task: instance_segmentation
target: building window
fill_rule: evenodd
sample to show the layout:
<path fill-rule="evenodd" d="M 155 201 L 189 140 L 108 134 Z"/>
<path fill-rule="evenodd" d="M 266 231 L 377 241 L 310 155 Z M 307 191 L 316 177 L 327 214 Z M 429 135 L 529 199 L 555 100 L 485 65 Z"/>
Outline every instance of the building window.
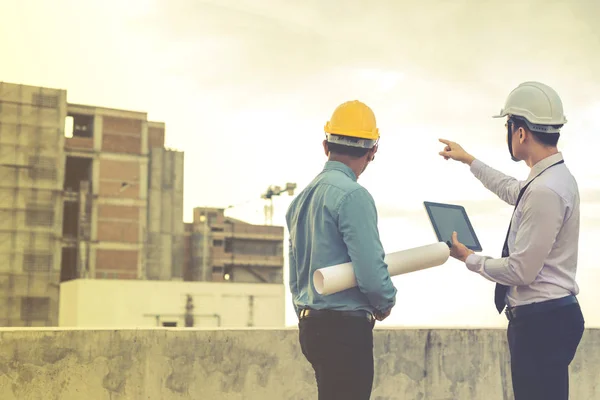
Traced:
<path fill-rule="evenodd" d="M 225 252 L 233 252 L 237 254 L 260 256 L 278 256 L 282 254 L 282 246 L 281 242 L 263 240 L 241 239 L 230 240 L 231 243 L 228 248 L 227 240 L 226 238 L 225 247 Z"/>
<path fill-rule="evenodd" d="M 228 265 L 229 266 L 225 266 L 223 272 L 223 280 L 228 281 L 233 281 L 233 269 L 232 267 Z"/>
<path fill-rule="evenodd" d="M 49 180 L 56 180 L 57 176 L 56 159 L 51 157 L 36 156 L 28 157 L 28 165 L 31 166 L 28 171 L 30 179 Z"/>
<path fill-rule="evenodd" d="M 64 189 L 68 191 L 72 191 L 76 192 L 80 190 L 82 180 L 85 181 L 91 182 L 92 174 L 92 164 L 93 160 L 90 158 L 75 157 L 67 156 L 65 166 Z"/>
<path fill-rule="evenodd" d="M 32 96 L 32 103 L 36 106 L 48 108 L 57 108 L 58 106 L 58 96 L 54 95 L 55 96 L 49 95 L 44 95 L 40 93 L 33 93 Z"/>
<path fill-rule="evenodd" d="M 213 275 L 214 274 L 222 274 L 223 272 L 223 267 L 219 266 L 216 266 L 212 268 Z"/>
<path fill-rule="evenodd" d="M 94 116 L 86 115 L 77 115 L 73 114 L 67 116 L 65 122 L 65 137 L 69 138 L 76 137 L 89 138 L 93 137 Z"/>
<path fill-rule="evenodd" d="M 213 240 L 213 246 L 220 247 L 224 246 L 223 245 L 223 240 Z"/>
<path fill-rule="evenodd" d="M 41 208 L 37 206 L 28 205 L 26 212 L 26 224 L 29 226 L 48 227 L 52 227 L 54 224 L 54 210 L 45 208 Z"/>
<path fill-rule="evenodd" d="M 47 297 L 21 297 L 21 319 L 25 321 L 36 321 L 47 320 L 49 315 L 50 303 L 50 299 Z"/>
<path fill-rule="evenodd" d="M 163 323 L 162 321 L 162 326 L 165 327 L 177 327 L 177 322 L 168 321 L 164 321 Z"/>
<path fill-rule="evenodd" d="M 227 253 L 232 253 L 233 251 L 233 242 L 232 238 L 225 238 L 224 247 L 224 252 Z"/>
<path fill-rule="evenodd" d="M 23 256 L 23 270 L 26 272 L 48 272 L 52 270 L 53 259 L 53 255 L 49 253 L 25 253 Z"/>

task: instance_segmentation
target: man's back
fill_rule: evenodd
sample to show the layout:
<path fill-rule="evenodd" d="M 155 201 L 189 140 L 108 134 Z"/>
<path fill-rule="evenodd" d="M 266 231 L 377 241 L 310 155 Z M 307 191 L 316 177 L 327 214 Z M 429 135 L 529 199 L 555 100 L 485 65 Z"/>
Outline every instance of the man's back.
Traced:
<path fill-rule="evenodd" d="M 373 328 L 376 320 L 382 321 L 389 316 L 395 303 L 396 290 L 392 284 L 384 259 L 385 255 L 379 237 L 375 204 L 369 193 L 356 182 L 358 178 L 373 160 L 378 149 L 379 131 L 373 111 L 365 103 L 355 100 L 340 104 L 324 126 L 325 138 L 322 143 L 324 153 L 328 159 L 324 169 L 293 201 L 286 214 L 287 225 L 290 236 L 289 266 L 292 297 L 298 320 L 300 346 L 303 354 L 314 370 L 318 388 L 318 397 L 323 400 L 344 399 L 366 400 L 370 398 L 374 375 L 373 340 Z M 312 277 L 317 269 L 351 261 L 358 286 L 332 295 L 322 296 L 315 290 Z"/>
<path fill-rule="evenodd" d="M 297 197 L 290 206 L 286 215 L 286 219 L 290 235 L 290 285 L 296 310 L 303 308 L 355 311 L 364 310 L 372 312 L 388 310 L 395 304 L 396 291 L 390 279 L 384 259 L 385 254 L 381 244 L 377 227 L 377 214 L 373 200 L 367 190 L 357 183 L 355 173 L 342 162 L 328 161 L 324 169 Z M 327 296 L 322 296 L 317 293 L 312 282 L 312 277 L 316 269 L 347 262 L 353 261 L 358 287 Z"/>

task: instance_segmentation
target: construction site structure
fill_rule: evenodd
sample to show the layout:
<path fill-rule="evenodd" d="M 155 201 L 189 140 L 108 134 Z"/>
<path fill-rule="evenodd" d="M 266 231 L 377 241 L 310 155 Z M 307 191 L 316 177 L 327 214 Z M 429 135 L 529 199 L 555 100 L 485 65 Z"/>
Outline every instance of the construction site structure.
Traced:
<path fill-rule="evenodd" d="M 62 134 L 66 112 L 66 91 L 9 85 L 0 82 L 0 323 L 4 326 L 32 326 L 57 325 L 57 315 L 53 312 L 58 306 L 62 225 L 59 217 L 62 212 L 62 182 L 65 170 L 60 165 L 64 157 L 64 138 Z"/>
<path fill-rule="evenodd" d="M 285 187 L 281 188 L 283 187 L 273 185 L 269 186 L 267 190 L 261 196 L 261 198 L 265 199 L 267 202 L 264 207 L 265 221 L 265 225 L 273 225 L 273 220 L 274 209 L 273 198 L 275 196 L 279 196 L 282 194 L 287 192 L 289 196 L 293 195 L 296 188 L 297 188 L 297 184 L 288 182 Z"/>
<path fill-rule="evenodd" d="M 56 326 L 58 321 L 59 282 L 82 278 L 93 279 L 183 279 L 184 235 L 183 216 L 183 153 L 164 148 L 165 123 L 147 121 L 146 113 L 67 103 L 67 94 L 65 90 L 38 87 L 0 82 L 0 326 Z"/>
<path fill-rule="evenodd" d="M 207 208 L 199 207 L 193 209 L 193 223 L 186 223 L 185 265 L 184 280 L 197 281 L 260 283 L 283 284 L 283 269 L 284 263 L 283 250 L 284 228 L 280 226 L 255 225 L 225 216 L 223 208 Z"/>

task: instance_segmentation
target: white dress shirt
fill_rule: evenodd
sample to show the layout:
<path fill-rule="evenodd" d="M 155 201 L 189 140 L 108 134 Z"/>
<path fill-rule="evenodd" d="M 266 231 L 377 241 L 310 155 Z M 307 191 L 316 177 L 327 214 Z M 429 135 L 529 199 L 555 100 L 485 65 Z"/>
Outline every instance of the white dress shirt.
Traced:
<path fill-rule="evenodd" d="M 558 164 L 547 170 L 533 181 L 525 191 L 514 213 L 508 239 L 509 256 L 505 258 L 494 258 L 473 254 L 466 259 L 466 265 L 470 270 L 478 273 L 489 280 L 509 286 L 506 298 L 507 305 L 511 307 L 563 297 L 571 294 L 576 295 L 580 292 L 575 279 L 577 266 L 580 219 L 580 201 L 577 183 L 565 164 Z M 542 171 L 563 159 L 560 152 L 542 160 L 533 166 L 527 181 L 519 181 L 488 166 L 478 160 L 474 160 L 471 165 L 471 172 L 489 189 L 510 205 L 515 205 L 521 188 Z"/>

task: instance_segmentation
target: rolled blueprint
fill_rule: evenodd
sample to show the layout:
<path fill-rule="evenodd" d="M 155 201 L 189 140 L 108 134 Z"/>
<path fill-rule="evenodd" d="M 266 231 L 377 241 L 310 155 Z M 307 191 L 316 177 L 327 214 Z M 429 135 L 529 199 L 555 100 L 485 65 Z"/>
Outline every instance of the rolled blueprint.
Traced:
<path fill-rule="evenodd" d="M 450 256 L 450 250 L 447 244 L 442 242 L 432 244 L 387 254 L 384 259 L 388 266 L 388 270 L 391 276 L 399 275 L 426 269 L 444 264 Z M 313 277 L 313 281 L 315 288 L 319 294 L 326 295 L 332 294 L 357 286 L 356 278 L 353 271 L 352 262 L 322 268 L 315 271 Z"/>

